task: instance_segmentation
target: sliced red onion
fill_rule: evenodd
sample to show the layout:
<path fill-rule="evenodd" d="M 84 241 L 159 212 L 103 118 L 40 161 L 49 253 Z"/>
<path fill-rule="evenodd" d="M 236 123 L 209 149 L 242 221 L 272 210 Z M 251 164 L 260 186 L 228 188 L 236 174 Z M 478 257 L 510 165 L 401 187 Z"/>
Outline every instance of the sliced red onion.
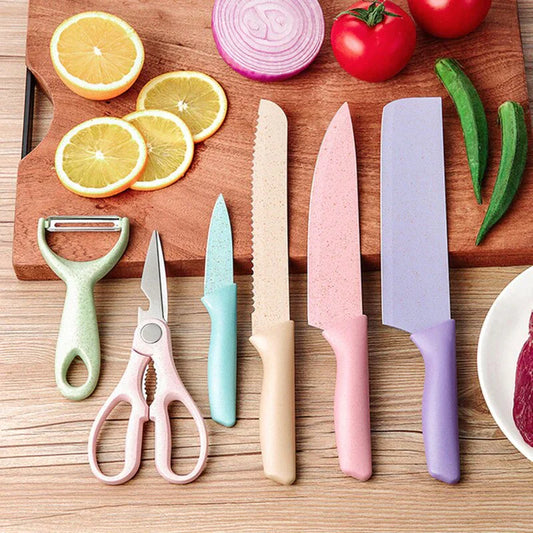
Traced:
<path fill-rule="evenodd" d="M 321 7 L 317 0 L 215 0 L 212 16 L 212 30 L 216 45 L 221 56 L 234 70 L 246 77 L 261 81 L 278 81 L 294 76 L 309 66 L 318 54 L 324 38 L 324 19 Z"/>

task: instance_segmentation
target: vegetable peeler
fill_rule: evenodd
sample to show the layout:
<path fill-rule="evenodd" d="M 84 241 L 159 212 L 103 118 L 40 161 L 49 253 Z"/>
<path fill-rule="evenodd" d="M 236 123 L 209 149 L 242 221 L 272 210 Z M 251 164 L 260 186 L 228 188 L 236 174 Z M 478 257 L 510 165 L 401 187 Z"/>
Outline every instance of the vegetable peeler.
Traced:
<path fill-rule="evenodd" d="M 37 235 L 38 245 L 44 259 L 57 276 L 66 283 L 66 295 L 56 348 L 55 363 L 56 383 L 62 395 L 71 400 L 81 400 L 87 398 L 94 391 L 99 377 L 100 367 L 100 345 L 93 291 L 94 285 L 114 267 L 123 254 L 127 246 L 129 237 L 129 218 L 114 216 L 54 216 L 39 219 Z M 46 232 L 86 232 L 121 231 L 119 239 L 111 250 L 104 256 L 94 260 L 82 262 L 68 260 L 59 256 L 49 248 L 46 237 Z M 67 378 L 68 369 L 76 357 L 79 357 L 87 368 L 88 376 L 86 381 L 83 385 L 76 387 L 69 384 Z"/>

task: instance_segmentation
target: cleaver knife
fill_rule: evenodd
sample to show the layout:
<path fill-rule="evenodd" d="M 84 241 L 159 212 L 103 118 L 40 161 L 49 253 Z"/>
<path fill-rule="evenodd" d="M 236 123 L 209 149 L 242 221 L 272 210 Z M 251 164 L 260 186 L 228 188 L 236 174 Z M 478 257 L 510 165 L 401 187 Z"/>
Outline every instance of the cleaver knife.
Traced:
<path fill-rule="evenodd" d="M 345 474 L 361 480 L 366 480 L 372 475 L 367 334 L 367 317 L 363 314 L 362 303 L 359 227 L 358 192 L 355 143 L 349 107 L 346 102 L 340 108 L 327 129 L 318 156 L 313 180 L 310 205 L 308 240 L 308 323 L 323 330 L 323 335 L 336 353 L 337 367 L 334 407 L 335 432 L 340 468 Z"/>
<path fill-rule="evenodd" d="M 263 365 L 263 376 L 259 415 L 261 451 L 265 476 L 279 483 L 289 485 L 295 481 L 296 474 L 295 441 L 295 416 L 294 323 L 290 319 L 288 248 L 287 165 L 288 128 L 286 115 L 279 106 L 269 100 L 260 100 L 253 160 L 252 187 L 252 236 L 253 294 L 252 335 L 250 340 L 260 355 Z"/>
<path fill-rule="evenodd" d="M 385 106 L 382 119 L 381 160 L 381 230 L 382 318 L 383 324 L 407 331 L 423 356 L 425 367 L 425 378 L 422 402 L 422 427 L 428 471 L 432 477 L 447 483 L 457 483 L 460 478 L 455 339 L 455 323 L 450 316 L 450 305 L 442 112 L 441 98 L 408 98 L 394 101 Z"/>

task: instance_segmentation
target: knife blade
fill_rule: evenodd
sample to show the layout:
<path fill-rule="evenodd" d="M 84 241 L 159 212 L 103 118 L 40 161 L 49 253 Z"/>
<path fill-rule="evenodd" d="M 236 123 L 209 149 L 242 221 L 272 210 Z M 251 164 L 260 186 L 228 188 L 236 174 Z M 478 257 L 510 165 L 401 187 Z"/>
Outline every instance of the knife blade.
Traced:
<path fill-rule="evenodd" d="M 336 353 L 337 369 L 334 411 L 335 429 L 340 468 L 346 474 L 361 480 L 367 480 L 372 473 L 369 395 L 367 332 L 367 317 L 363 314 L 362 305 L 357 171 L 355 141 L 349 107 L 347 102 L 340 107 L 325 133 L 316 163 L 311 193 L 308 238 L 308 324 L 323 330 L 323 335 Z"/>
<path fill-rule="evenodd" d="M 263 363 L 263 378 L 260 405 L 260 436 L 263 466 L 266 477 L 282 484 L 292 484 L 296 477 L 295 459 L 294 365 L 294 325 L 290 318 L 288 264 L 287 172 L 287 150 L 288 134 L 287 119 L 281 108 L 271 101 L 260 100 L 253 158 L 252 187 L 252 236 L 253 292 L 252 336 L 250 340 L 260 355 Z"/>
<path fill-rule="evenodd" d="M 208 387 L 211 416 L 214 421 L 227 427 L 232 427 L 236 422 L 237 339 L 237 287 L 233 280 L 233 252 L 231 222 L 223 196 L 220 194 L 215 204 L 210 223 L 206 252 L 205 267 L 204 294 L 202 301 L 210 316 L 211 322 L 211 332 L 208 359 Z"/>
<path fill-rule="evenodd" d="M 422 406 L 422 424 L 428 471 L 435 478 L 448 483 L 457 483 L 460 477 L 455 342 L 455 322 L 451 319 L 450 310 L 445 181 L 442 112 L 441 98 L 408 98 L 388 103 L 383 112 L 381 150 L 381 218 L 382 278 L 382 316 L 383 324 L 407 331 L 422 354 L 425 364 L 425 379 Z"/>

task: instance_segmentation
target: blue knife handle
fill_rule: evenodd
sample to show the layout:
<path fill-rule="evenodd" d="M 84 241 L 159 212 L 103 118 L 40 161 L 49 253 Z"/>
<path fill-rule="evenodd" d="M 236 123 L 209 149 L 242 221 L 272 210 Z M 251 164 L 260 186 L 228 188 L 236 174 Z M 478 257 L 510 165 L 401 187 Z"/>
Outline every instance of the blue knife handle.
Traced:
<path fill-rule="evenodd" d="M 236 385 L 237 363 L 237 285 L 233 283 L 203 297 L 202 302 L 206 308 L 211 318 L 211 332 L 208 359 L 208 387 L 211 416 L 214 421 L 227 427 L 232 427 L 236 422 Z"/>

